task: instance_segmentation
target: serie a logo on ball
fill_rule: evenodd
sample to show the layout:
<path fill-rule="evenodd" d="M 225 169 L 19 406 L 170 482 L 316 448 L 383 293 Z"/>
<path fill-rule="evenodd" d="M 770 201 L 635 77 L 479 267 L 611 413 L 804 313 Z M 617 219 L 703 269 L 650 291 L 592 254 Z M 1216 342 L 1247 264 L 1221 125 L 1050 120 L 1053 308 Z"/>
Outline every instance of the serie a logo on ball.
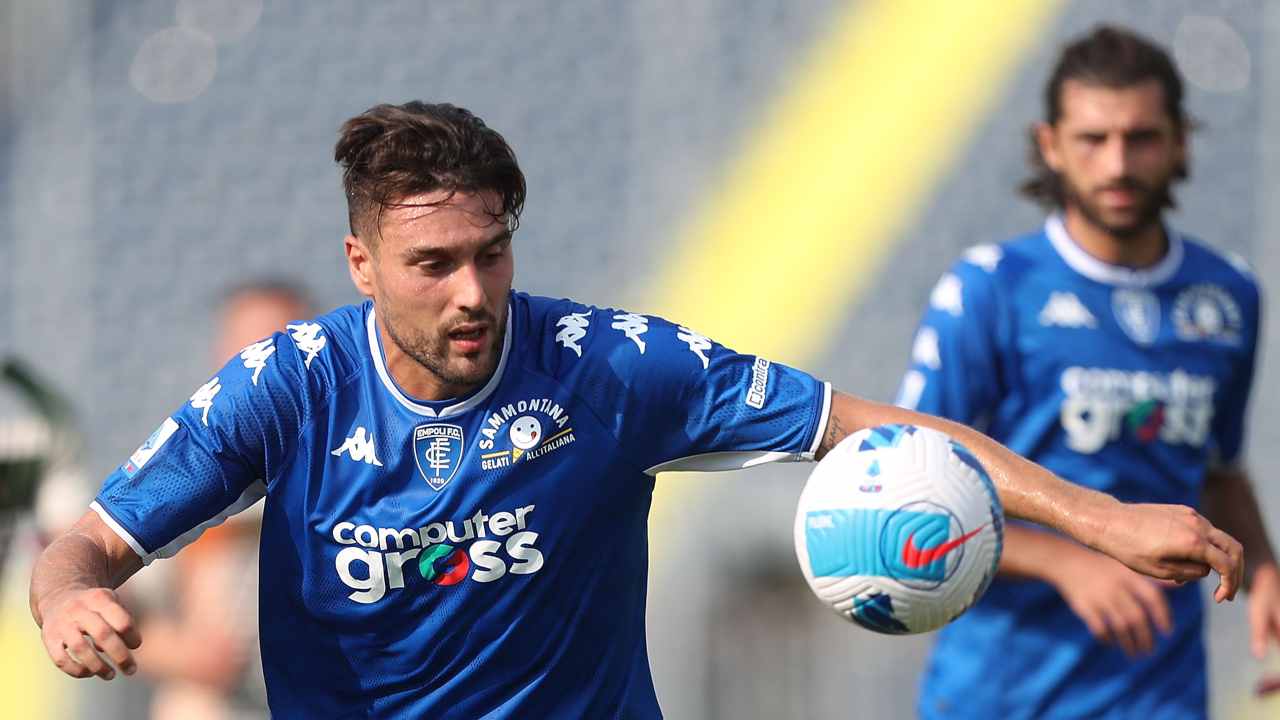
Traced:
<path fill-rule="evenodd" d="M 816 596 L 843 617 L 873 631 L 891 634 L 919 633 L 937 629 L 961 614 L 979 598 L 994 576 L 1002 548 L 1003 513 L 993 485 L 984 468 L 967 449 L 940 431 L 909 425 L 886 425 L 859 431 L 844 440 L 816 465 L 801 495 L 795 523 L 795 547 L 803 574 Z"/>

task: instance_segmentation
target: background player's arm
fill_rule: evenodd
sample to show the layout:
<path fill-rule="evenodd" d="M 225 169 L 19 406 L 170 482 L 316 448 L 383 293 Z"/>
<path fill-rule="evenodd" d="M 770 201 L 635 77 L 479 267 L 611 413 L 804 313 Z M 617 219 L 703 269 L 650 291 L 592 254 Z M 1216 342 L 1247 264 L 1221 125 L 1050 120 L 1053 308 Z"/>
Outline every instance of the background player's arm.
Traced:
<path fill-rule="evenodd" d="M 1045 581 L 1052 585 L 1098 640 L 1117 645 L 1131 656 L 1153 651 L 1156 641 L 1154 630 L 1168 634 L 1173 628 L 1173 615 L 1160 583 L 1137 573 L 1112 558 L 1089 549 L 1059 535 L 1015 524 L 1007 524 L 1005 530 L 1005 541 L 999 569 L 1002 574 Z"/>
<path fill-rule="evenodd" d="M 1249 613 L 1251 632 L 1251 648 L 1256 657 L 1263 658 L 1269 637 L 1280 643 L 1280 572 L 1247 471 L 1238 466 L 1215 466 L 1207 471 L 1204 495 L 1204 511 L 1209 519 L 1240 540 L 1245 550 L 1244 587 L 1249 598 Z"/>
<path fill-rule="evenodd" d="M 820 458 L 851 432 L 880 424 L 905 423 L 930 427 L 949 434 L 974 453 L 990 474 L 1008 515 L 1050 527 L 1116 559 L 1139 572 L 1156 578 L 1185 581 L 1204 577 L 1211 568 L 1221 575 L 1215 598 L 1219 601 L 1233 599 L 1242 582 L 1243 552 L 1240 543 L 1189 507 L 1151 504 L 1125 504 L 1109 496 L 1062 480 L 1046 469 L 1019 456 L 988 437 L 964 425 L 940 418 L 835 392 L 825 434 L 817 453 Z"/>
<path fill-rule="evenodd" d="M 128 675 L 137 670 L 132 651 L 142 643 L 132 616 L 120 603 L 114 590 L 142 566 L 142 559 L 93 511 L 88 511 L 77 523 L 51 543 L 40 556 L 33 570 L 29 598 L 32 615 L 41 629 L 43 643 L 54 664 L 68 675 L 81 678 L 95 675 L 110 680 L 116 673 L 103 655 Z"/>

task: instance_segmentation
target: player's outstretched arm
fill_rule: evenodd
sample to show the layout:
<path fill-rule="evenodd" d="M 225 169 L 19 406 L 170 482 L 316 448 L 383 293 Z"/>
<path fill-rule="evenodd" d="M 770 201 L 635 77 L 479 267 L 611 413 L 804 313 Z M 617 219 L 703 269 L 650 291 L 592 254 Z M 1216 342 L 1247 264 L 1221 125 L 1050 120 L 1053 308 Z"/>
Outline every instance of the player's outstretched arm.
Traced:
<path fill-rule="evenodd" d="M 1239 542 L 1214 526 L 1191 507 L 1153 504 L 1126 504 L 1102 493 L 1064 481 L 1046 469 L 1019 456 L 983 434 L 953 421 L 835 392 L 824 438 L 817 453 L 820 458 L 851 432 L 886 423 L 904 423 L 930 427 L 949 434 L 974 453 L 990 474 L 1007 514 L 1056 529 L 1086 545 L 1111 556 L 1138 572 L 1161 579 L 1186 581 L 1204 577 L 1212 568 L 1221 576 L 1215 599 L 1219 601 L 1233 599 L 1243 580 L 1243 551 Z"/>
<path fill-rule="evenodd" d="M 106 680 L 113 679 L 115 671 L 104 657 L 126 674 L 133 674 L 137 666 L 131 651 L 141 645 L 141 639 L 131 615 L 120 603 L 114 590 L 143 565 L 139 556 L 93 512 L 89 510 L 73 527 L 53 541 L 40 556 L 33 570 L 29 598 L 32 614 L 41 631 L 45 648 L 55 665 L 69 676 L 80 678 L 96 675 Z"/>

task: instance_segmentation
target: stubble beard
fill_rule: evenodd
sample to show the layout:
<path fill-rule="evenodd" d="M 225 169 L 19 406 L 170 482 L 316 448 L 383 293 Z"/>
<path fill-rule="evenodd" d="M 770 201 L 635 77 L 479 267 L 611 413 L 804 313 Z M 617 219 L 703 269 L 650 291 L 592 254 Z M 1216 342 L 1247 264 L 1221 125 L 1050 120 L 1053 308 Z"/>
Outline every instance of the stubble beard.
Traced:
<path fill-rule="evenodd" d="M 1136 237 L 1153 225 L 1158 224 L 1163 210 L 1170 202 L 1171 181 L 1167 180 L 1157 187 L 1150 187 L 1133 179 L 1124 179 L 1117 183 L 1113 183 L 1110 187 L 1118 187 L 1136 192 L 1139 204 L 1137 213 L 1132 220 L 1122 223 L 1108 221 L 1102 210 L 1087 194 L 1082 192 L 1066 177 L 1061 178 L 1068 206 L 1076 209 L 1087 222 L 1120 240 L 1128 240 Z"/>
<path fill-rule="evenodd" d="M 484 359 L 477 364 L 467 363 L 470 369 L 455 369 L 450 366 L 448 333 L 451 327 L 442 327 L 434 338 L 410 328 L 404 333 L 399 326 L 398 318 L 383 312 L 384 326 L 391 339 L 402 351 L 439 380 L 448 388 L 462 394 L 481 385 L 489 379 L 495 371 L 506 332 L 505 317 L 502 322 L 487 312 L 470 316 L 459 322 L 488 322 L 490 341 L 482 353 Z"/>

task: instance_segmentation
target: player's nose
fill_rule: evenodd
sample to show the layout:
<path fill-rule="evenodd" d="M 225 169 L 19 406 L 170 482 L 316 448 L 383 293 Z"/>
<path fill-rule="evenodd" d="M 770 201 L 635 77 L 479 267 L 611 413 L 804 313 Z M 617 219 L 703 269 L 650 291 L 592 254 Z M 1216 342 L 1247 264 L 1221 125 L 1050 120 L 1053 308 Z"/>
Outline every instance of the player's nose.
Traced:
<path fill-rule="evenodd" d="M 454 275 L 454 299 L 459 308 L 470 310 L 481 309 L 487 306 L 487 294 L 479 268 L 474 264 L 467 264 L 458 270 Z"/>

